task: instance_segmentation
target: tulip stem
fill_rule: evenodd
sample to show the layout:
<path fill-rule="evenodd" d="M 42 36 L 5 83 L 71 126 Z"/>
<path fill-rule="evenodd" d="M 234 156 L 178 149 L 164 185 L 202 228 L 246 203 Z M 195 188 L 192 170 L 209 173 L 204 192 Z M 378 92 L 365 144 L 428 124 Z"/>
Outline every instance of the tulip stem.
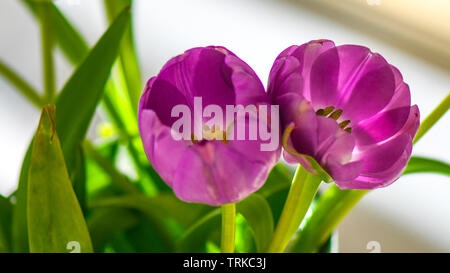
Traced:
<path fill-rule="evenodd" d="M 297 231 L 311 204 L 316 194 L 321 181 L 319 177 L 310 173 L 299 165 L 294 176 L 288 196 L 268 250 L 271 253 L 277 253 L 284 252 L 288 244 Z"/>
<path fill-rule="evenodd" d="M 425 118 L 421 124 L 415 137 L 413 143 L 414 144 L 436 123 L 447 111 L 450 107 L 450 93 L 447 94 L 447 95 L 441 103 Z"/>
<path fill-rule="evenodd" d="M 221 243 L 221 247 L 222 253 L 233 253 L 235 245 L 235 225 L 236 207 L 234 203 L 226 204 L 221 207 L 222 217 L 222 226 Z"/>

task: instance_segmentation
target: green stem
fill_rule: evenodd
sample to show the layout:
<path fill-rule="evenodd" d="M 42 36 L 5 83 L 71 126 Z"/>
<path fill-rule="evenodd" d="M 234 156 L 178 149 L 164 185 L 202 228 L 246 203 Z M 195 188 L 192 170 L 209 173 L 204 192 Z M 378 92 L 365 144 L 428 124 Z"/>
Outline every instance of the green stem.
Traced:
<path fill-rule="evenodd" d="M 221 243 L 221 247 L 222 253 L 233 253 L 235 246 L 235 225 L 236 207 L 234 203 L 226 204 L 221 207 L 222 217 L 222 224 Z"/>
<path fill-rule="evenodd" d="M 450 93 L 448 93 L 446 97 L 444 99 L 432 112 L 432 113 L 428 115 L 426 119 L 422 121 L 418 131 L 413 141 L 413 144 L 415 144 L 432 126 L 447 112 L 450 107 Z"/>
<path fill-rule="evenodd" d="M 267 252 L 283 252 L 291 239 L 298 229 L 312 202 L 321 182 L 320 178 L 310 173 L 299 165 L 295 174 L 288 196 L 269 247 Z"/>
<path fill-rule="evenodd" d="M 346 215 L 350 212 L 357 203 L 369 190 L 340 190 L 336 185 L 332 185 L 328 191 L 323 195 L 321 196 L 320 200 L 316 205 L 314 209 L 313 216 L 309 218 L 307 223 L 297 238 L 296 238 L 288 252 L 316 252 L 326 241 L 332 232 Z"/>
<path fill-rule="evenodd" d="M 52 21 L 51 2 L 44 1 L 39 4 L 39 16 L 41 28 L 41 41 L 43 64 L 44 86 L 45 101 L 49 103 L 53 102 L 55 95 L 55 76 L 53 56 L 53 49 L 54 45 L 52 25 Z"/>
<path fill-rule="evenodd" d="M 39 96 L 38 91 L 36 90 L 32 87 L 21 77 L 14 71 L 1 61 L 0 62 L 0 74 L 4 76 L 4 78 L 10 82 L 10 83 L 30 101 L 37 107 L 40 109 L 44 104 L 44 103 L 43 99 Z"/>

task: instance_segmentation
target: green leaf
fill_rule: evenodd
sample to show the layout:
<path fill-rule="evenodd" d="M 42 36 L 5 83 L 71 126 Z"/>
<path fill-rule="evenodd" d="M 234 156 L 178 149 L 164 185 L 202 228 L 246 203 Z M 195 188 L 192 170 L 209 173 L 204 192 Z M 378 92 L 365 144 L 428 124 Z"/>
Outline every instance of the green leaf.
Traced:
<path fill-rule="evenodd" d="M 17 91 L 21 92 L 24 97 L 25 97 L 36 106 L 40 107 L 44 104 L 43 100 L 39 94 L 39 92 L 28 83 L 15 71 L 6 64 L 0 60 L 0 74 L 7 80 L 15 87 Z"/>
<path fill-rule="evenodd" d="M 88 53 L 89 51 L 89 47 L 86 41 L 55 5 L 51 3 L 52 17 L 54 23 L 53 30 L 55 39 L 62 51 L 72 64 L 78 66 Z M 136 119 L 131 110 L 131 105 L 124 105 L 124 97 L 126 100 L 126 93 L 122 97 L 119 91 L 111 80 L 109 80 L 105 88 L 105 105 L 108 101 L 109 104 L 107 108 L 109 114 L 113 116 L 116 124 L 120 129 L 126 129 L 130 132 L 137 132 L 137 124 Z M 35 16 L 38 17 L 38 3 L 34 0 L 22 0 Z"/>
<path fill-rule="evenodd" d="M 86 166 L 83 150 L 81 146 L 79 146 L 76 151 L 76 162 L 74 171 L 72 173 L 71 179 L 76 196 L 84 214 L 86 213 L 86 173 L 85 164 Z"/>
<path fill-rule="evenodd" d="M 84 137 L 88 128 L 91 119 L 94 114 L 97 105 L 103 93 L 103 87 L 108 77 L 112 65 L 117 55 L 119 42 L 128 22 L 129 15 L 129 11 L 125 10 L 109 28 L 69 80 L 61 92 L 55 106 L 60 110 L 56 119 L 56 129 L 58 133 L 65 158 L 68 171 L 71 173 L 75 164 L 76 158 L 76 150 L 79 144 Z M 28 247 L 26 214 L 26 199 L 27 195 L 28 171 L 30 163 L 31 151 L 32 144 L 30 144 L 23 162 L 19 182 L 19 187 L 17 197 L 17 203 L 13 217 L 13 248 L 15 252 L 28 252 Z"/>
<path fill-rule="evenodd" d="M 27 204 L 28 182 L 28 173 L 30 164 L 31 152 L 34 140 L 32 140 L 24 157 L 20 173 L 17 193 L 16 194 L 16 206 L 14 207 L 13 214 L 12 242 L 13 252 L 29 252 L 28 241 L 27 218 L 27 212 L 26 208 Z"/>
<path fill-rule="evenodd" d="M 92 252 L 92 246 L 89 234 L 81 209 L 74 192 L 72 186 L 66 167 L 55 125 L 55 106 L 46 106 L 42 112 L 41 119 L 35 137 L 33 146 L 29 171 L 27 212 L 28 218 L 29 246 L 30 252 L 45 253 L 62 253 L 67 252 L 66 248 L 68 243 L 74 241 L 79 243 L 82 252 Z"/>
<path fill-rule="evenodd" d="M 132 210 L 128 209 L 113 207 L 115 208 L 100 208 L 93 211 L 91 216 L 88 219 L 88 228 L 91 235 L 92 241 L 94 248 L 94 252 L 102 252 L 106 244 L 112 240 L 116 235 L 125 230 L 137 225 L 140 219 L 138 213 Z"/>
<path fill-rule="evenodd" d="M 56 107 L 61 110 L 56 117 L 56 127 L 58 134 L 63 141 L 63 150 L 69 171 L 71 171 L 74 165 L 75 153 L 77 146 L 84 137 L 99 101 L 103 95 L 103 88 L 109 76 L 112 65 L 118 53 L 118 45 L 129 21 L 129 10 L 124 10 L 105 33 L 82 64 L 78 68 L 63 89 L 56 103 Z"/>
<path fill-rule="evenodd" d="M 12 216 L 13 206 L 8 199 L 0 195 L 0 253 L 4 253 L 11 252 L 11 234 Z"/>
<path fill-rule="evenodd" d="M 133 32 L 132 21 L 130 17 L 130 23 L 127 30 L 121 43 L 120 50 L 120 64 L 128 92 L 129 97 L 134 113 L 137 114 L 138 106 L 141 90 L 141 84 L 140 71 L 135 49 L 133 37 Z M 105 0 L 105 7 L 110 21 L 125 7 L 133 5 L 131 0 Z"/>
<path fill-rule="evenodd" d="M 154 224 L 151 218 L 150 220 L 148 217 L 142 216 L 141 221 L 138 225 L 129 229 L 124 232 L 124 237 L 133 247 L 135 252 L 142 253 L 169 253 L 174 251 L 174 241 L 172 238 L 168 239 L 165 237 L 169 234 L 166 232 L 162 234 L 159 226 Z"/>
<path fill-rule="evenodd" d="M 242 214 L 245 218 L 249 226 L 253 232 L 254 237 L 258 252 L 265 250 L 270 242 L 273 234 L 274 224 L 271 209 L 267 201 L 260 195 L 255 193 L 251 195 L 245 199 L 237 203 L 237 211 Z"/>
<path fill-rule="evenodd" d="M 91 208 L 95 209 L 100 208 L 122 208 L 133 209 L 139 212 L 145 217 L 139 225 L 134 229 L 126 233 L 124 236 L 133 242 L 138 243 L 137 237 L 142 237 L 136 250 L 145 252 L 172 251 L 174 246 L 174 241 L 176 237 L 181 236 L 180 230 L 190 225 L 209 207 L 197 204 L 191 204 L 183 202 L 172 195 L 166 194 L 161 194 L 155 197 L 148 197 L 141 194 L 128 194 L 128 195 L 117 197 L 108 197 L 91 202 Z M 148 244 L 147 248 L 144 244 Z"/>
<path fill-rule="evenodd" d="M 263 187 L 256 192 L 268 201 L 273 217 L 274 223 L 277 223 L 282 211 L 288 194 L 292 179 L 293 179 L 294 171 L 282 163 L 278 163 L 273 169 L 270 173 L 266 182 Z"/>
<path fill-rule="evenodd" d="M 268 203 L 261 195 L 253 194 L 248 197 L 237 204 L 237 212 L 242 214 L 246 220 L 248 225 L 252 231 L 258 250 L 262 250 L 269 242 L 272 237 L 273 229 L 274 226 L 271 211 Z M 206 244 L 208 240 L 213 240 L 217 234 L 220 234 L 221 224 L 221 210 L 216 208 L 201 218 L 187 230 L 177 245 L 177 252 L 205 252 L 206 248 Z"/>
<path fill-rule="evenodd" d="M 411 157 L 407 166 L 403 174 L 419 173 L 423 172 L 434 173 L 438 173 L 446 175 L 450 175 L 450 165 L 444 162 L 437 160 L 429 158 L 414 156 L 412 157 Z"/>
<path fill-rule="evenodd" d="M 282 163 L 278 163 L 272 170 L 263 186 L 256 192 L 264 197 L 268 197 L 277 192 L 281 190 L 289 189 L 293 176 L 294 172 L 287 167 L 287 166 Z"/>
<path fill-rule="evenodd" d="M 212 211 L 204 216 L 188 229 L 184 235 L 181 239 L 177 244 L 177 252 L 190 253 L 188 252 L 198 253 L 205 252 L 206 242 L 211 235 L 215 231 L 220 230 L 221 222 L 221 212 L 220 207 Z"/>
<path fill-rule="evenodd" d="M 148 197 L 142 194 L 136 193 L 138 194 L 130 194 L 118 197 L 114 197 L 104 198 L 91 203 L 90 207 L 94 208 L 103 207 L 118 207 L 135 209 L 155 219 L 161 219 L 172 218 L 185 227 L 189 226 L 201 215 L 210 210 L 212 207 L 199 204 L 186 203 L 178 199 L 172 194 L 163 194 L 153 197 Z"/>

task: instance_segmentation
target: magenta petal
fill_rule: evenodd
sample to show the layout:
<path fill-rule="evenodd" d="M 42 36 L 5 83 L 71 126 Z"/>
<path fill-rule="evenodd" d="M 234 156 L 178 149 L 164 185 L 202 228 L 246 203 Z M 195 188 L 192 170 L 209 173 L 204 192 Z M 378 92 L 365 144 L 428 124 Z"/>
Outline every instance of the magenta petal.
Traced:
<path fill-rule="evenodd" d="M 419 109 L 417 105 L 415 105 L 411 107 L 411 108 L 409 116 L 404 126 L 401 130 L 401 132 L 408 133 L 412 140 L 415 136 L 419 128 L 420 124 L 420 113 Z"/>
<path fill-rule="evenodd" d="M 193 79 L 192 86 L 190 86 L 193 96 L 202 97 L 204 107 L 211 104 L 215 104 L 221 106 L 224 110 L 226 105 L 233 105 L 235 102 L 235 89 L 234 91 L 231 78 L 232 70 L 224 64 L 226 55 L 224 55 L 223 50 L 216 50 L 213 48 L 208 47 L 201 50 L 198 61 L 193 72 Z"/>
<path fill-rule="evenodd" d="M 317 158 L 321 158 L 320 162 L 329 173 L 335 180 L 348 180 L 356 178 L 362 169 L 362 161 L 356 161 L 349 162 L 352 158 L 352 152 L 355 145 L 354 137 L 350 134 L 341 130 L 334 121 L 328 118 L 320 117 L 319 120 L 318 132 L 319 148 L 315 156 Z"/>
<path fill-rule="evenodd" d="M 231 85 L 233 86 L 235 95 L 235 104 L 245 105 L 252 104 L 256 102 L 267 104 L 269 104 L 270 101 L 265 91 L 262 83 L 259 79 L 255 72 L 244 62 L 234 55 L 227 55 L 224 61 L 226 65 L 231 69 Z"/>
<path fill-rule="evenodd" d="M 318 144 L 317 131 L 317 116 L 308 102 L 299 95 L 293 93 L 289 93 L 277 98 L 276 102 L 280 107 L 280 115 L 284 129 L 290 123 L 294 124 L 295 127 L 289 138 L 295 151 L 300 154 L 306 154 L 312 156 L 314 156 L 316 152 L 316 148 Z"/>
<path fill-rule="evenodd" d="M 140 105 L 141 103 L 141 109 L 150 109 L 155 112 L 162 123 L 167 126 L 170 126 L 179 118 L 171 117 L 171 111 L 174 106 L 182 104 L 183 105 L 187 105 L 187 101 L 184 95 L 180 93 L 178 89 L 169 82 L 162 80 L 156 77 L 148 86 L 141 98 Z"/>
<path fill-rule="evenodd" d="M 360 153 L 357 157 L 365 161 L 360 175 L 368 181 L 374 183 L 387 183 L 401 174 L 407 163 L 411 154 L 412 144 L 412 140 L 409 134 L 406 133 L 398 136 L 391 140 L 382 144 L 374 145 L 366 151 Z"/>
<path fill-rule="evenodd" d="M 369 71 L 360 77 L 352 90 L 341 98 L 345 100 L 342 105 L 338 106 L 339 108 L 343 109 L 343 119 L 349 119 L 353 122 L 356 123 L 373 115 L 382 110 L 389 102 L 393 96 L 395 87 L 395 80 L 392 71 L 388 65 L 383 66 L 383 67 Z"/>
<path fill-rule="evenodd" d="M 357 140 L 358 145 L 368 145 L 380 142 L 392 136 L 400 130 L 404 125 L 409 115 L 410 109 L 409 105 L 405 107 L 393 109 L 385 112 L 380 113 L 373 117 L 365 120 L 361 122 L 355 127 L 353 127 L 353 133 Z"/>
<path fill-rule="evenodd" d="M 302 94 L 303 90 L 303 77 L 301 73 L 300 66 L 298 59 L 292 56 L 288 56 L 276 60 L 272 68 L 269 76 L 268 89 L 268 94 L 273 98 L 284 95 L 285 94 L 291 92 L 299 94 Z"/>
<path fill-rule="evenodd" d="M 171 135 L 170 128 L 161 123 L 156 113 L 152 110 L 141 110 L 139 118 L 140 131 L 141 133 L 143 146 L 147 156 L 153 167 L 159 174 L 166 183 L 170 186 L 172 185 L 174 174 L 178 164 L 183 154 L 187 148 L 185 141 L 175 141 Z"/>
<path fill-rule="evenodd" d="M 175 176 L 173 187 L 175 194 L 181 199 L 187 202 L 199 202 L 217 206 L 223 204 L 236 202 L 244 198 L 260 188 L 263 184 L 271 167 L 263 162 L 249 160 L 241 154 L 230 149 L 224 144 L 220 142 L 209 142 L 204 145 L 196 145 L 189 149 L 182 157 Z"/>

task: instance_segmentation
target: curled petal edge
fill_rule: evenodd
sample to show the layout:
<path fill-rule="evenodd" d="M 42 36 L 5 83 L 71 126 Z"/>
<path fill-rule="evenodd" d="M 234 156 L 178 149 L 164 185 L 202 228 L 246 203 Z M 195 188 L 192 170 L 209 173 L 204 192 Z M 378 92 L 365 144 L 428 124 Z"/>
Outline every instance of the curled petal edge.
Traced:
<path fill-rule="evenodd" d="M 286 128 L 283 133 L 282 139 L 282 143 L 285 150 L 291 154 L 297 156 L 299 156 L 303 158 L 308 162 L 309 166 L 303 166 L 315 175 L 319 176 L 324 182 L 329 183 L 334 181 L 332 177 L 326 172 L 314 158 L 308 155 L 299 153 L 295 151 L 295 150 L 291 148 L 291 145 L 288 145 L 290 135 L 295 128 L 295 124 L 291 123 Z"/>

